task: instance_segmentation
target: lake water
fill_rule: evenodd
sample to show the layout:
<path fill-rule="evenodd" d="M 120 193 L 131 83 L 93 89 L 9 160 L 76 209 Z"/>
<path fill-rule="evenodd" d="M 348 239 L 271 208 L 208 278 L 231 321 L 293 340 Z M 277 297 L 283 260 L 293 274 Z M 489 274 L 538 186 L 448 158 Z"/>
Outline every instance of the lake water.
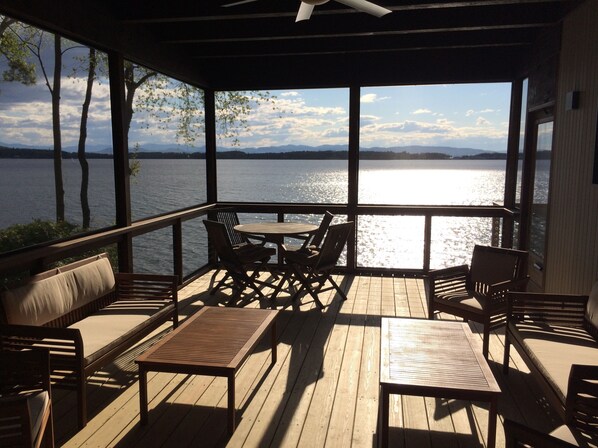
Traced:
<path fill-rule="evenodd" d="M 505 161 L 360 161 L 359 196 L 361 204 L 438 205 L 490 205 L 503 199 Z M 347 162 L 334 160 L 220 160 L 218 164 L 218 199 L 224 201 L 342 203 L 347 201 Z M 131 180 L 132 214 L 135 220 L 205 202 L 205 162 L 201 160 L 141 160 L 140 173 Z M 0 228 L 37 219 L 54 219 L 52 160 L 0 159 Z M 423 217 L 404 217 L 362 216 L 358 222 L 358 266 L 406 268 L 420 269 L 423 264 Z M 432 230 L 432 268 L 458 262 L 467 262 L 474 243 L 489 244 L 491 219 L 487 218 L 434 218 Z M 114 183 L 111 160 L 90 160 L 90 203 L 93 228 L 100 228 L 114 224 Z M 133 239 L 137 271 L 162 271 L 171 269 L 171 230 L 165 229 Z M 206 251 L 205 235 L 201 219 L 183 224 L 186 271 L 190 272 L 205 262 Z M 79 195 L 80 169 L 77 160 L 63 160 L 67 221 L 81 223 Z M 272 216 L 240 215 L 242 220 L 276 219 Z M 321 216 L 300 216 L 291 218 L 318 223 Z"/>

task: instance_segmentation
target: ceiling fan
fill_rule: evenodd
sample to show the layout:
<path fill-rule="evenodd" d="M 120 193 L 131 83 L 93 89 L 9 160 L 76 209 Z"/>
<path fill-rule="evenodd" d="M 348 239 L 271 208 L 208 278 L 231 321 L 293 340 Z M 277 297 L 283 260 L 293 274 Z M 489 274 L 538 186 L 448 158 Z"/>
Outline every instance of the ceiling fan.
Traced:
<path fill-rule="evenodd" d="M 358 10 L 375 16 L 380 17 L 393 11 L 390 10 L 375 4 L 366 0 L 334 0 L 340 3 Z M 307 20 L 310 18 L 315 6 L 327 3 L 330 0 L 302 0 L 296 18 L 296 22 Z M 222 5 L 224 7 L 229 7 L 256 1 L 258 0 L 241 0 L 235 2 Z"/>

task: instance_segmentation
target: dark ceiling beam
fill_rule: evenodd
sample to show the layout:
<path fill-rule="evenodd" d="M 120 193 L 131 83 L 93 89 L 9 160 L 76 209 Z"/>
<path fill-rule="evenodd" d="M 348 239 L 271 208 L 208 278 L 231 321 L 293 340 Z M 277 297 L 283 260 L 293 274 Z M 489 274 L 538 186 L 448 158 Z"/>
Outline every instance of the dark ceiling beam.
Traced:
<path fill-rule="evenodd" d="M 141 0 L 129 1 L 125 6 L 118 0 L 112 0 L 113 9 L 117 15 L 124 23 L 137 24 L 143 24 L 177 22 L 192 22 L 230 20 L 254 20 L 260 18 L 267 18 L 296 17 L 299 2 L 279 0 L 275 1 L 267 0 L 258 0 L 254 2 L 227 8 L 220 6 L 233 1 L 222 0 L 218 3 L 209 1 L 181 2 L 174 4 L 158 0 L 150 1 Z M 393 11 L 425 10 L 459 8 L 477 9 L 494 6 L 525 5 L 543 5 L 548 6 L 555 3 L 562 3 L 563 0 L 488 0 L 466 1 L 451 1 L 439 2 L 435 0 L 431 1 L 403 2 L 396 4 L 387 0 L 380 0 L 375 3 Z M 314 16 L 332 14 L 361 14 L 356 11 L 341 4 L 331 1 L 324 5 L 318 6 L 314 12 Z M 564 0 L 573 3 L 577 0 Z"/>
<path fill-rule="evenodd" d="M 270 90 L 294 88 L 312 88 L 347 87 L 351 85 L 372 86 L 412 84 L 428 84 L 474 82 L 508 82 L 515 78 L 522 61 L 530 57 L 527 49 L 484 49 L 436 50 L 390 54 L 371 53 L 359 55 L 325 55 L 295 56 L 283 58 L 260 57 L 252 58 L 250 63 L 241 63 L 236 59 L 212 60 L 196 60 L 196 68 L 205 72 L 215 90 Z"/>
<path fill-rule="evenodd" d="M 412 33 L 397 35 L 374 35 L 366 37 L 347 37 L 340 39 L 315 39 L 279 41 L 273 41 L 265 45 L 259 41 L 252 41 L 241 44 L 231 42 L 203 44 L 185 44 L 186 50 L 191 58 L 224 58 L 228 57 L 243 58 L 258 56 L 276 56 L 296 54 L 325 54 L 338 52 L 345 53 L 353 53 L 383 51 L 411 51 L 430 48 L 462 48 L 478 46 L 504 46 L 529 45 L 533 43 L 537 35 L 529 28 L 488 31 L 465 31 L 441 33 Z"/>
<path fill-rule="evenodd" d="M 57 33 L 64 37 L 106 52 L 112 50 L 123 54 L 125 58 L 198 86 L 205 85 L 205 81 L 190 64 L 184 53 L 163 44 L 157 40 L 155 35 L 147 30 L 126 26 L 115 20 L 110 11 L 102 1 L 62 0 L 58 1 L 36 0 L 0 0 L 0 13 L 51 32 Z"/>
<path fill-rule="evenodd" d="M 520 9 L 513 5 L 510 10 L 487 8 L 475 14 L 468 10 L 456 9 L 441 11 L 410 11 L 400 14 L 389 14 L 379 19 L 368 16 L 345 16 L 328 20 L 311 20 L 299 23 L 289 22 L 282 20 L 258 19 L 247 22 L 206 22 L 201 25 L 177 24 L 164 24 L 159 27 L 159 33 L 164 36 L 164 43 L 203 43 L 236 42 L 255 40 L 288 39 L 330 38 L 378 34 L 394 34 L 418 32 L 439 32 L 482 29 L 511 28 L 547 26 L 557 23 L 562 18 L 559 8 L 544 8 L 537 10 Z"/>

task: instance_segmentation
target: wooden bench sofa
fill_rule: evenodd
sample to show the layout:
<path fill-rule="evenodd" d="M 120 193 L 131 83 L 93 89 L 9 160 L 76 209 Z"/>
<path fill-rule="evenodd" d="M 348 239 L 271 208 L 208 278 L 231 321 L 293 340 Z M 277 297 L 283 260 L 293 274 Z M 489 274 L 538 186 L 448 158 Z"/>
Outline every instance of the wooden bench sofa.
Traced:
<path fill-rule="evenodd" d="M 540 386 L 545 395 L 567 426 L 566 431 L 573 429 L 573 433 L 564 439 L 579 444 L 578 430 L 584 433 L 582 439 L 587 438 L 588 434 L 596 437 L 598 433 L 598 281 L 589 295 L 575 295 L 511 292 L 508 295 L 507 321 L 503 369 L 506 375 L 509 369 L 510 345 L 514 345 Z"/>
<path fill-rule="evenodd" d="M 91 375 L 167 321 L 172 320 L 174 328 L 178 325 L 177 276 L 159 275 L 114 273 L 106 253 L 35 275 L 25 285 L 3 292 L 0 298 L 0 350 L 17 350 L 40 347 L 50 350 L 50 359 L 52 383 L 57 387 L 73 389 L 77 391 L 79 429 L 87 424 L 86 379 Z"/>

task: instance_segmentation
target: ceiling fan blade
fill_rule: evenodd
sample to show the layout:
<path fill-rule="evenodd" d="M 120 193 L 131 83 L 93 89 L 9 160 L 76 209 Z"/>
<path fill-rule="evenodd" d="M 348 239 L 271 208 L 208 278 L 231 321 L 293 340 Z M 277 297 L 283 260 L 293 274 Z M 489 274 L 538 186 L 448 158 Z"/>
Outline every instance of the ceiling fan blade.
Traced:
<path fill-rule="evenodd" d="M 223 7 L 231 7 L 239 5 L 254 2 L 259 0 L 241 0 L 236 2 L 220 5 Z"/>
<path fill-rule="evenodd" d="M 391 13 L 392 11 L 370 2 L 366 0 L 335 0 L 338 2 L 345 5 L 366 13 L 373 15 L 377 17 L 381 17 L 386 14 Z"/>
<path fill-rule="evenodd" d="M 307 20 L 311 17 L 312 12 L 314 8 L 314 6 L 304 2 L 301 2 L 301 4 L 296 18 L 296 22 Z"/>

